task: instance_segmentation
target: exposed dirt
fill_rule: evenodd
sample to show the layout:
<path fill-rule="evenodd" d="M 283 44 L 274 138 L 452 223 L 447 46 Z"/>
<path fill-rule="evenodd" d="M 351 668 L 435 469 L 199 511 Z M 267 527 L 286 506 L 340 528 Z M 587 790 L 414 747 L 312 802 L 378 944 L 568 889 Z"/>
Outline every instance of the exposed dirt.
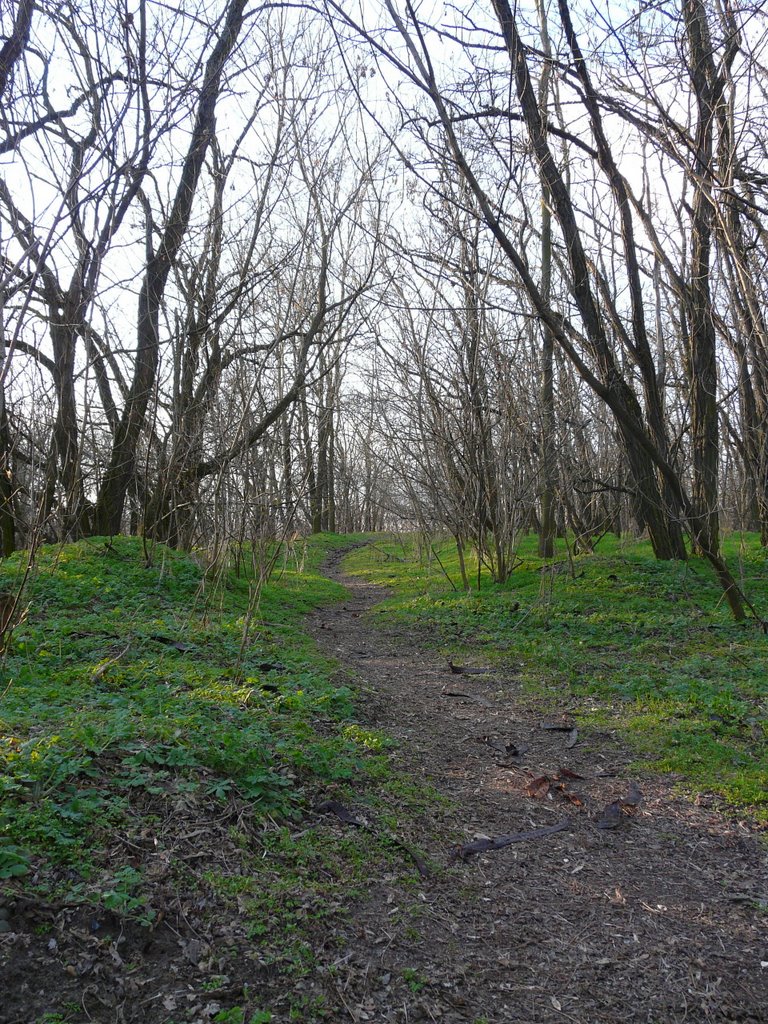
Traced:
<path fill-rule="evenodd" d="M 455 674 L 414 637 L 373 625 L 363 613 L 381 598 L 380 589 L 343 577 L 353 599 L 314 616 L 315 633 L 327 651 L 352 667 L 366 687 L 365 718 L 398 740 L 397 762 L 449 798 L 452 809 L 423 819 L 406 840 L 421 847 L 443 868 L 408 894 L 374 878 L 370 900 L 356 912 L 345 955 L 338 961 L 335 984 L 349 1011 L 338 1020 L 476 1022 L 577 1022 L 581 1024 L 768 1021 L 768 877 L 765 841 L 751 824 L 720 812 L 713 799 L 684 800 L 674 792 L 675 780 L 627 773 L 630 757 L 610 734 L 576 734 L 541 728 L 541 723 L 569 725 L 574 707 L 563 707 L 563 718 L 538 715 L 529 700 L 517 707 L 515 675 Z M 459 845 L 554 825 L 570 817 L 567 829 L 461 860 L 447 847 L 435 848 L 435 838 L 455 828 Z M 640 786 L 643 802 L 605 808 L 631 793 L 633 782 Z M 513 757 L 504 749 L 509 743 L 526 752 Z M 338 558 L 329 573 L 341 579 Z"/>
<path fill-rule="evenodd" d="M 250 835 L 257 846 L 263 824 L 244 805 L 197 802 L 191 795 L 160 795 L 151 809 L 155 828 L 130 838 L 115 836 L 114 861 L 124 863 L 128 841 L 131 862 L 154 882 L 153 906 L 163 911 L 151 928 L 127 924 L 117 917 L 39 901 L 29 887 L 10 882 L 0 900 L 0 1024 L 31 1024 L 61 1010 L 57 1021 L 127 1024 L 207 1024 L 239 1006 L 246 1024 L 260 1007 L 272 1007 L 274 1022 L 440 1022 L 450 1024 L 575 1022 L 579 1024 L 768 1022 L 768 877 L 765 842 L 753 825 L 721 812 L 713 799 L 685 800 L 675 794 L 674 780 L 628 773 L 629 756 L 610 734 L 572 733 L 574 707 L 563 707 L 557 716 L 539 714 L 529 699 L 518 701 L 516 674 L 454 674 L 427 645 L 397 629 L 379 627 L 364 615 L 383 595 L 367 583 L 344 578 L 353 595 L 346 603 L 315 613 L 310 624 L 320 644 L 354 674 L 363 690 L 361 719 L 395 738 L 392 765 L 431 784 L 447 799 L 404 810 L 398 825 L 376 821 L 377 811 L 353 806 L 347 810 L 398 841 L 390 868 L 373 861 L 369 896 L 353 905 L 332 930 L 319 918 L 311 924 L 312 966 L 307 972 L 282 973 L 248 938 L 247 921 L 235 903 L 219 900 L 205 881 L 209 873 L 239 862 L 234 835 Z M 486 852 L 459 856 L 461 846 L 566 822 L 563 829 Z M 359 827 L 341 820 L 330 807 L 297 826 L 343 834 Z M 432 865 L 428 878 L 419 873 L 420 854 Z M 340 555 L 328 571 L 340 579 Z"/>

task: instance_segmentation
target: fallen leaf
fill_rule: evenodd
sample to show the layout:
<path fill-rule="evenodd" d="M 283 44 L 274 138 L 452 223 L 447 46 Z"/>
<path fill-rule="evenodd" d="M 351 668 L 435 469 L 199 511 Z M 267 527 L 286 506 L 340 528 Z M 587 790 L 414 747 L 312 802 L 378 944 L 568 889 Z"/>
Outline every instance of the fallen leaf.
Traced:
<path fill-rule="evenodd" d="M 574 806 L 576 807 L 580 807 L 584 806 L 584 799 L 578 794 L 568 790 L 564 787 L 560 787 L 560 790 L 564 798 Z"/>
<path fill-rule="evenodd" d="M 611 829 L 616 828 L 622 823 L 622 813 L 620 801 L 615 801 L 605 807 L 600 818 L 596 822 L 597 827 L 603 829 Z"/>
<path fill-rule="evenodd" d="M 529 782 L 525 789 L 525 794 L 531 798 L 540 799 L 544 799 L 549 795 L 551 784 L 550 779 L 546 776 L 541 776 Z"/>
<path fill-rule="evenodd" d="M 629 783 L 628 795 L 620 800 L 620 802 L 625 809 L 636 809 L 642 803 L 643 795 L 636 783 L 633 781 Z"/>
<path fill-rule="evenodd" d="M 189 940 L 183 940 L 179 943 L 182 947 L 183 955 L 188 962 L 195 965 L 209 952 L 209 947 L 207 943 L 198 939 L 194 938 Z"/>
<path fill-rule="evenodd" d="M 364 827 L 364 822 L 357 818 L 354 814 L 338 801 L 334 800 L 328 800 L 317 805 L 316 810 L 321 813 L 332 813 L 340 820 L 345 823 L 360 827 Z"/>

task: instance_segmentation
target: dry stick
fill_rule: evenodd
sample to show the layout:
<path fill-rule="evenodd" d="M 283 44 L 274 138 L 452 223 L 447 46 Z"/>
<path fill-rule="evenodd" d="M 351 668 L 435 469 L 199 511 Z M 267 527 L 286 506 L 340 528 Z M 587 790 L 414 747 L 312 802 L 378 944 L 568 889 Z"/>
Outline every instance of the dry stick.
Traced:
<path fill-rule="evenodd" d="M 536 839 L 545 837 L 568 828 L 572 822 L 572 818 L 568 817 L 554 825 L 528 831 L 511 834 L 492 839 L 482 839 L 472 843 L 457 847 L 452 851 L 451 861 L 458 859 L 465 861 L 472 855 L 504 848 L 514 843 L 530 839 Z"/>
<path fill-rule="evenodd" d="M 447 571 L 438 553 L 435 549 L 434 544 L 430 541 L 430 551 L 437 561 L 443 574 L 450 584 L 454 592 L 456 592 L 457 588 Z"/>

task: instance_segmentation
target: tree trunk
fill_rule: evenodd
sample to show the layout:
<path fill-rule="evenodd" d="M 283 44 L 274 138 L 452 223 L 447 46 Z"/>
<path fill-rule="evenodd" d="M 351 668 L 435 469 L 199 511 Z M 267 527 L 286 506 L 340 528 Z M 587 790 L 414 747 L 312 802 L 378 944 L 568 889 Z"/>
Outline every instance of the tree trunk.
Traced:
<path fill-rule="evenodd" d="M 690 394 L 691 445 L 693 473 L 692 498 L 695 515 L 692 525 L 695 544 L 700 550 L 719 551 L 718 480 L 719 424 L 718 420 L 716 343 L 710 289 L 710 264 L 713 209 L 711 190 L 715 109 L 722 95 L 722 84 L 715 70 L 706 13 L 700 0 L 683 0 L 683 11 L 689 47 L 689 72 L 694 88 L 698 120 L 696 128 L 693 176 L 695 187 L 692 217 L 690 297 L 687 310 L 688 330 L 686 357 Z"/>
<path fill-rule="evenodd" d="M 14 488 L 13 481 L 10 433 L 6 406 L 4 382 L 0 382 L 0 557 L 8 557 L 15 549 L 15 517 L 13 503 Z M 6 356 L 4 321 L 4 312 L 5 294 L 0 290 L 0 367 L 4 363 Z"/>
<path fill-rule="evenodd" d="M 207 151 L 215 132 L 215 110 L 221 87 L 223 69 L 242 28 L 247 0 L 230 0 L 220 35 L 206 65 L 191 139 L 167 225 L 158 248 L 149 260 L 139 296 L 136 363 L 133 380 L 113 442 L 112 453 L 96 502 L 93 529 L 96 534 L 112 534 L 120 531 L 126 495 L 134 475 L 139 442 L 156 379 L 160 348 L 159 319 L 168 276 L 177 258 L 189 224 L 195 194 Z"/>
<path fill-rule="evenodd" d="M 556 426 L 554 392 L 554 339 L 546 324 L 542 324 L 541 375 L 541 428 L 540 451 L 542 484 L 540 497 L 541 509 L 538 533 L 538 555 L 543 558 L 553 558 L 556 527 L 555 502 L 555 477 L 556 471 L 555 446 Z M 549 305 L 551 299 L 552 227 L 551 200 L 546 182 L 541 180 L 541 280 L 540 287 L 543 300 Z M 546 124 L 549 88 L 551 48 L 547 22 L 547 15 L 542 0 L 538 0 L 540 32 L 545 60 L 539 85 L 538 97 L 542 119 Z"/>

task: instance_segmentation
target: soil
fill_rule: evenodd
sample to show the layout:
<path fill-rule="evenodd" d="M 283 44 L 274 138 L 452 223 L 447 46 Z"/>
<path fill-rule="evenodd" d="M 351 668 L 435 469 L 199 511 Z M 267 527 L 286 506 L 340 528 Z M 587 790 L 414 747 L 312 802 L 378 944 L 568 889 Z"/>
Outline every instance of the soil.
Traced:
<path fill-rule="evenodd" d="M 174 803 L 156 807 L 158 830 L 131 850 L 135 865 L 156 879 L 155 904 L 165 906 L 163 921 L 149 928 L 42 902 L 11 883 L 0 903 L 0 1000 L 0 1024 L 32 1024 L 65 1006 L 61 1021 L 131 1024 L 208 1023 L 230 1007 L 244 1010 L 226 1024 L 247 1024 L 260 1006 L 273 1007 L 272 1022 L 440 1022 L 444 1024 L 586 1024 L 768 1023 L 768 849 L 757 825 L 721 808 L 713 797 L 683 798 L 675 780 L 629 770 L 636 759 L 609 733 L 573 731 L 577 705 L 557 709 L 522 697 L 515 673 L 455 673 L 422 638 L 381 624 L 364 614 L 383 597 L 382 589 L 341 575 L 339 554 L 327 571 L 350 587 L 350 600 L 313 614 L 309 623 L 320 645 L 351 673 L 362 692 L 360 721 L 393 737 L 392 764 L 397 770 L 429 784 L 443 797 L 405 808 L 397 824 L 376 821 L 376 810 L 330 803 L 308 823 L 338 832 L 364 827 L 389 836 L 398 866 L 385 871 L 373 860 L 369 891 L 329 928 L 317 923 L 312 969 L 289 977 L 255 957 L 242 913 L 215 900 L 202 882 L 206 871 L 236 859 L 232 826 L 249 827 L 244 807 Z M 489 841 L 511 836 L 515 841 L 491 850 Z"/>
<path fill-rule="evenodd" d="M 431 835 L 446 833 L 446 821 L 424 821 L 405 839 L 427 851 L 444 869 L 420 883 L 415 904 L 422 911 L 404 922 L 397 910 L 402 898 L 373 878 L 370 901 L 356 910 L 356 928 L 337 978 L 351 1020 L 553 1024 L 768 1022 L 768 849 L 755 826 L 718 808 L 715 798 L 684 799 L 675 789 L 679 780 L 628 771 L 636 759 L 609 734 L 546 729 L 541 724 L 571 726 L 577 706 L 562 707 L 562 715 L 541 715 L 528 695 L 522 702 L 514 674 L 457 674 L 415 636 L 373 624 L 364 613 L 383 596 L 379 587 L 341 576 L 338 559 L 329 572 L 350 588 L 352 599 L 315 615 L 315 633 L 327 651 L 354 669 L 366 689 L 365 720 L 398 741 L 397 762 L 414 776 L 428 781 L 451 802 L 447 816 L 462 844 L 549 827 L 570 819 L 564 830 L 461 859 L 453 849 L 435 849 Z M 643 793 L 639 807 L 616 804 L 636 787 Z M 394 980 L 412 979 L 409 992 Z"/>

